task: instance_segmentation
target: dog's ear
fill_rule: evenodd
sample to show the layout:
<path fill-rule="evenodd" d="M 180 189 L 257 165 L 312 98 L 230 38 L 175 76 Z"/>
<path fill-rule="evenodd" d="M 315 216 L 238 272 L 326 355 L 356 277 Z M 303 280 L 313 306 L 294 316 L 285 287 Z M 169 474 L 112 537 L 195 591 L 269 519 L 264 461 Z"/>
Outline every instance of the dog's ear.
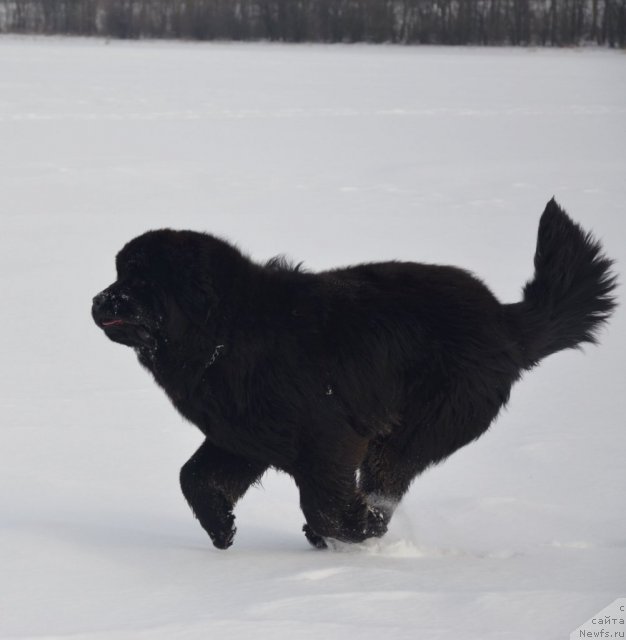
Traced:
<path fill-rule="evenodd" d="M 217 298 L 212 288 L 208 282 L 199 282 L 189 279 L 182 285 L 177 293 L 181 308 L 193 323 L 202 327 L 208 323 L 213 312 L 217 304 Z"/>

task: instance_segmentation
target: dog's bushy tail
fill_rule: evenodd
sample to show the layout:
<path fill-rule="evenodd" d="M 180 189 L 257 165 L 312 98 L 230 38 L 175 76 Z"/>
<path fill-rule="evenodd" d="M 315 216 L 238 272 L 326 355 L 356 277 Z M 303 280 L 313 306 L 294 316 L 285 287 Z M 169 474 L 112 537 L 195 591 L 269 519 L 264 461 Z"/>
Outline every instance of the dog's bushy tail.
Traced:
<path fill-rule="evenodd" d="M 530 368 L 546 356 L 564 349 L 575 348 L 584 343 L 596 343 L 598 330 L 608 319 L 616 305 L 615 298 L 611 295 L 617 285 L 616 277 L 611 270 L 613 261 L 603 255 L 601 245 L 593 236 L 571 220 L 553 199 L 548 203 L 540 220 L 536 251 L 534 259 L 535 275 L 524 287 L 522 302 L 511 306 L 521 334 L 526 366 Z"/>

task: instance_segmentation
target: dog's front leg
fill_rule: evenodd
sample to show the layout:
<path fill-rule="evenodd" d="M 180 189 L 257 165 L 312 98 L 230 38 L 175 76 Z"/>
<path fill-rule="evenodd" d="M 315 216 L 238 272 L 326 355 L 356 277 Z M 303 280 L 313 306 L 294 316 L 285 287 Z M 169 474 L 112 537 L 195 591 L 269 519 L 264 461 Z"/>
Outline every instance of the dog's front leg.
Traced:
<path fill-rule="evenodd" d="M 356 472 L 362 459 L 366 443 L 354 437 L 354 441 L 347 440 L 341 447 L 325 447 L 323 442 L 317 442 L 317 447 L 309 449 L 306 455 L 301 458 L 297 469 L 293 474 L 300 491 L 300 504 L 306 519 L 304 530 L 306 537 L 314 547 L 325 548 L 324 538 L 332 538 L 346 542 L 360 542 L 368 538 L 382 536 L 386 531 L 385 519 L 376 508 L 368 505 L 363 494 L 356 485 Z"/>
<path fill-rule="evenodd" d="M 231 454 L 205 441 L 182 468 L 180 474 L 181 489 L 194 514 L 211 539 L 216 548 L 225 549 L 231 546 L 236 531 L 233 509 L 236 503 L 253 483 L 266 471 L 267 465 Z"/>

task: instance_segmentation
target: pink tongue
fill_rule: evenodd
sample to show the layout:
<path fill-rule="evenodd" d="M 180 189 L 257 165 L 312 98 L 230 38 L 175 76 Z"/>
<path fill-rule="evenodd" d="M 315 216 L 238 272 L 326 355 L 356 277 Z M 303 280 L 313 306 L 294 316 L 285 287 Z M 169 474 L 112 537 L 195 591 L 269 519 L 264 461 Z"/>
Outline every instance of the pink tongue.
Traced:
<path fill-rule="evenodd" d="M 124 323 L 122 320 L 110 320 L 112 321 L 103 322 L 102 325 L 105 326 L 113 326 L 125 324 Z"/>

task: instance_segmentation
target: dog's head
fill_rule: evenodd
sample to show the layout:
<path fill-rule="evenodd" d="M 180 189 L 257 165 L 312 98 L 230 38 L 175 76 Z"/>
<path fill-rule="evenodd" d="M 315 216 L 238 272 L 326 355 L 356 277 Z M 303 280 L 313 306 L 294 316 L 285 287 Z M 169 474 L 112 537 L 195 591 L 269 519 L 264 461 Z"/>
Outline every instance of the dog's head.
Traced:
<path fill-rule="evenodd" d="M 216 298 L 210 276 L 210 256 L 213 246 L 222 242 L 208 235 L 186 231 L 166 230 L 148 232 L 130 241 L 119 253 L 116 258 L 117 280 L 93 298 L 92 318 L 112 341 L 137 348 L 154 348 L 161 341 L 176 341 L 183 338 L 192 327 L 206 327 L 216 302 Z"/>

